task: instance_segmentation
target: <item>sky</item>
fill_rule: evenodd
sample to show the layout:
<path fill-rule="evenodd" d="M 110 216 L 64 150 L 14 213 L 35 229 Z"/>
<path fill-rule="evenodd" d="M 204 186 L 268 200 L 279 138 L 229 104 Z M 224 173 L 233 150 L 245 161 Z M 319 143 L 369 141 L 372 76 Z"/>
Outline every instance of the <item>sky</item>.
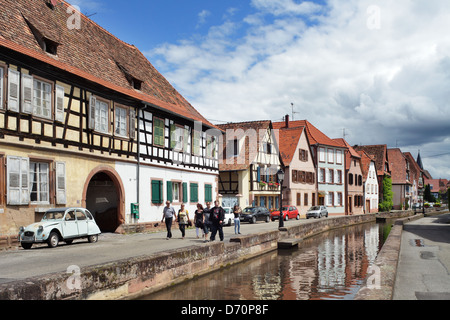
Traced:
<path fill-rule="evenodd" d="M 288 113 L 294 120 L 306 119 L 332 138 L 345 138 L 352 145 L 386 144 L 391 148 L 399 147 L 404 152 L 411 152 L 415 159 L 420 149 L 424 165 L 434 178 L 450 178 L 450 0 L 324 0 L 318 1 L 276 0 L 73 0 L 70 3 L 79 5 L 83 13 L 123 41 L 135 45 L 187 100 L 212 123 L 264 120 L 280 121 Z"/>

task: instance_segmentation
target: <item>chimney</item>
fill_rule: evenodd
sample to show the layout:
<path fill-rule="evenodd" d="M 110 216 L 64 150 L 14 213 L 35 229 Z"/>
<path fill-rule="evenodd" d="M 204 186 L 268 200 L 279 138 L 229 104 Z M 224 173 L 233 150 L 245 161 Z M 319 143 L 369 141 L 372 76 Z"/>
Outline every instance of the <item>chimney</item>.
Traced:
<path fill-rule="evenodd" d="M 289 128 L 289 122 L 290 118 L 289 115 L 286 115 L 285 118 L 285 128 Z"/>

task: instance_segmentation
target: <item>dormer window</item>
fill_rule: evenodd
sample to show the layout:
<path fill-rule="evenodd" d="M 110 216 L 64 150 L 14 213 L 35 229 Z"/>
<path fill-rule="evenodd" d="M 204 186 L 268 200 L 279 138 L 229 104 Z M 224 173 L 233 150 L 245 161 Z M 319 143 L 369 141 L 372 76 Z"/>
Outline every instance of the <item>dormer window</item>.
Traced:
<path fill-rule="evenodd" d="M 47 36 L 46 36 L 33 25 L 28 19 L 24 17 L 24 18 L 35 38 L 42 50 L 48 53 L 53 55 L 57 55 L 57 49 L 59 45 L 59 43 L 51 39 Z"/>
<path fill-rule="evenodd" d="M 133 88 L 137 90 L 141 90 L 143 81 L 138 79 L 131 74 L 123 65 L 116 61 L 116 64 L 121 71 L 122 71 L 125 76 L 125 77 L 129 83 Z"/>

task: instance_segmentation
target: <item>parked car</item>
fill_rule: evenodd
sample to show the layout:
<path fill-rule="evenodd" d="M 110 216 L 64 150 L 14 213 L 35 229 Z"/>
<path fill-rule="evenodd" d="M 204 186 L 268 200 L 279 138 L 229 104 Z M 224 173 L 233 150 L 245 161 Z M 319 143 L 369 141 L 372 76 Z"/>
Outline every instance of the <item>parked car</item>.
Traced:
<path fill-rule="evenodd" d="M 41 222 L 32 224 L 26 227 L 21 227 L 19 233 L 19 241 L 24 249 L 30 249 L 34 243 L 47 243 L 49 247 L 53 248 L 57 247 L 60 241 L 64 241 L 67 244 L 71 244 L 76 239 L 87 238 L 90 243 L 98 242 L 98 236 L 101 232 L 92 215 L 87 209 L 81 208 L 61 208 L 48 210 L 45 214 Z"/>
<path fill-rule="evenodd" d="M 284 220 L 287 221 L 290 219 L 295 219 L 299 220 L 300 218 L 300 214 L 298 210 L 295 206 L 290 206 L 286 207 L 282 207 L 283 217 Z M 280 211 L 279 210 L 271 213 L 271 220 L 273 221 L 278 220 L 280 215 Z"/>
<path fill-rule="evenodd" d="M 223 223 L 224 226 L 232 226 L 230 225 L 234 224 L 234 215 L 231 207 L 223 207 L 223 208 L 225 211 L 225 217 Z"/>
<path fill-rule="evenodd" d="M 307 211 L 306 216 L 307 219 L 312 218 L 318 218 L 327 217 L 328 219 L 328 212 L 326 207 L 324 206 L 313 206 Z"/>
<path fill-rule="evenodd" d="M 270 222 L 270 213 L 268 209 L 264 207 L 248 207 L 243 210 L 241 215 L 240 220 L 244 222 L 256 223 L 257 221 L 261 221 Z"/>

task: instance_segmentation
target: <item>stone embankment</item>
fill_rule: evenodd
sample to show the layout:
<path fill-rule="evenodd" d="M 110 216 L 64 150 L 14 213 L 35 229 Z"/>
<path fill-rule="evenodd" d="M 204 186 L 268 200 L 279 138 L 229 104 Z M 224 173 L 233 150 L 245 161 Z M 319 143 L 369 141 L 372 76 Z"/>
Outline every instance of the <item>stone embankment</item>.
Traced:
<path fill-rule="evenodd" d="M 278 249 L 278 243 L 287 239 L 296 239 L 297 244 L 302 239 L 310 237 L 329 230 L 364 223 L 371 222 L 385 214 L 368 214 L 353 216 L 337 217 L 311 221 L 279 230 L 271 231 L 232 238 L 230 242 L 215 242 L 169 251 L 156 253 L 152 255 L 119 261 L 112 261 L 106 264 L 82 268 L 79 273 L 69 274 L 65 273 L 48 275 L 38 277 L 19 282 L 0 285 L 0 300 L 16 299 L 35 300 L 78 299 L 130 299 L 145 295 L 163 288 L 219 269 Z M 398 246 L 389 244 L 380 255 L 382 260 L 385 251 L 396 250 L 398 255 Z M 411 216 L 413 212 L 402 212 L 399 216 Z M 398 232 L 395 227 L 392 237 L 398 237 Z"/>

